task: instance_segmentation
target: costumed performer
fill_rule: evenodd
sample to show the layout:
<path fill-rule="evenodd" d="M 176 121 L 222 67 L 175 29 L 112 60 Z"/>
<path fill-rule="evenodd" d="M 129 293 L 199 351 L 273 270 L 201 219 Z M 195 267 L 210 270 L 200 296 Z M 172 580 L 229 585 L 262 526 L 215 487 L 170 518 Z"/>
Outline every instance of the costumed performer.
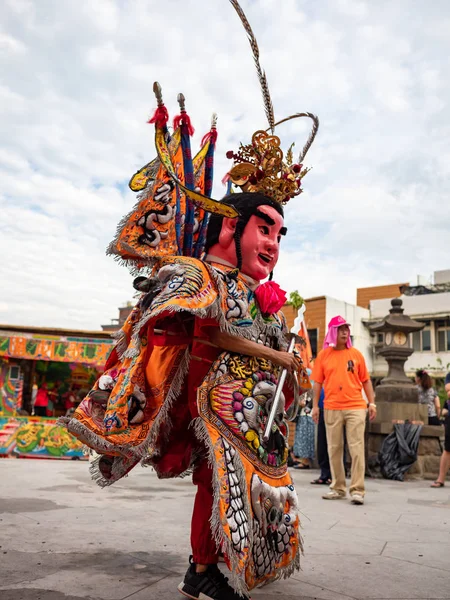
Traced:
<path fill-rule="evenodd" d="M 184 97 L 179 94 L 180 114 L 175 120 L 172 134 L 167 127 L 168 115 L 158 83 L 154 85 L 158 106 L 153 119 L 158 157 L 139 171 L 131 179 L 130 188 L 141 193 L 133 211 L 124 218 L 108 251 L 136 269 L 148 269 L 149 276 L 139 276 L 133 284 L 142 294 L 117 337 L 116 344 L 106 364 L 105 371 L 70 419 L 63 419 L 70 432 L 100 454 L 91 465 L 91 473 L 100 486 L 110 485 L 128 473 L 138 462 L 153 466 L 159 477 L 176 477 L 191 471 L 197 489 L 191 527 L 192 562 L 178 589 L 187 597 L 206 600 L 235 600 L 256 586 L 290 574 L 299 567 L 301 543 L 297 496 L 287 469 L 287 416 L 295 417 L 299 395 L 311 386 L 299 355 L 287 352 L 286 325 L 280 309 L 287 297 L 273 280 L 260 284 L 276 267 L 281 239 L 285 234 L 283 204 L 301 192 L 301 180 L 307 171 L 300 164 L 316 134 L 319 120 L 308 112 L 295 115 L 313 118 L 314 127 L 297 163 L 293 163 L 292 146 L 284 160 L 279 138 L 273 134 L 275 123 L 270 96 L 266 102 L 271 132 L 259 131 L 253 135 L 252 143 L 226 155 L 235 161 L 227 177 L 230 190 L 235 185 L 242 192 L 230 194 L 220 202 L 211 199 L 213 158 L 217 135 L 215 118 L 198 154 L 192 158 L 190 147 L 191 123 L 186 111 Z M 268 440 L 264 435 L 282 368 L 288 372 Z M 216 565 L 221 551 L 230 570 L 232 586 Z M 231 0 L 250 37 L 253 33 L 237 1 Z M 259 66 L 260 79 L 268 86 Z"/>

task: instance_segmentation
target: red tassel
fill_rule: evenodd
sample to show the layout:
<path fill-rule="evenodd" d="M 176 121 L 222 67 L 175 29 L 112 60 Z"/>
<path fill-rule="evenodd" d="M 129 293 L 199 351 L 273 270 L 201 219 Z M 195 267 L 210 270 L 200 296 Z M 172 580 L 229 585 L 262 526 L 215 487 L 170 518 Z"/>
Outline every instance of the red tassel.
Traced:
<path fill-rule="evenodd" d="M 218 134 L 217 129 L 213 128 L 215 129 L 212 129 L 202 138 L 201 143 L 201 147 L 203 147 L 209 140 L 211 144 L 215 144 L 217 140 Z"/>
<path fill-rule="evenodd" d="M 184 112 L 180 113 L 182 114 L 176 116 L 173 121 L 173 128 L 176 129 L 182 124 L 186 125 L 188 130 L 189 135 L 191 136 L 193 135 L 195 130 L 194 129 L 191 123 L 190 117 Z"/>
<path fill-rule="evenodd" d="M 192 136 L 194 133 L 194 128 L 191 122 L 190 118 L 186 113 L 183 117 L 183 121 L 186 126 L 187 126 L 189 135 Z"/>
<path fill-rule="evenodd" d="M 174 130 L 178 129 L 180 127 L 181 123 L 182 115 L 177 115 L 176 117 L 175 115 L 173 122 L 173 126 Z"/>
<path fill-rule="evenodd" d="M 169 119 L 167 108 L 163 104 L 156 109 L 156 110 L 152 118 L 147 122 L 151 124 L 155 123 L 157 127 L 162 128 L 166 125 Z"/>

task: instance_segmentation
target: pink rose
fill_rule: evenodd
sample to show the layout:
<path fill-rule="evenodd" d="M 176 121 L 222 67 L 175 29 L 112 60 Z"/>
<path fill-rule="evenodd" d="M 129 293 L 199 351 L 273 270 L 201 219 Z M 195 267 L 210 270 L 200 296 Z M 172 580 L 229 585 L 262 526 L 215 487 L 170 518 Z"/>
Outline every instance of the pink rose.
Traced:
<path fill-rule="evenodd" d="M 260 309 L 263 314 L 268 314 L 270 315 L 278 312 L 286 302 L 287 297 L 285 291 L 281 289 L 279 285 L 273 281 L 268 281 L 258 286 L 255 291 L 255 295 Z"/>

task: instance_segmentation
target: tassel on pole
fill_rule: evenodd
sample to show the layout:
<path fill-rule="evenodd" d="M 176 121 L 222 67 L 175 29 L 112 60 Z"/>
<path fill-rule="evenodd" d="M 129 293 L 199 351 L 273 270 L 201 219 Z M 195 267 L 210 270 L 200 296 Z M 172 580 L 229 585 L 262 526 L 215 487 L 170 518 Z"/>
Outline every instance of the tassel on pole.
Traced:
<path fill-rule="evenodd" d="M 175 117 L 173 121 L 173 127 L 175 131 L 181 125 L 185 125 L 187 129 L 189 136 L 193 135 L 195 131 L 193 127 L 189 116 L 186 112 L 185 105 L 185 99 L 184 94 L 180 93 L 177 98 L 180 108 L 180 114 Z"/>
<path fill-rule="evenodd" d="M 167 109 L 164 104 L 162 96 L 162 89 L 159 83 L 155 82 L 153 86 L 153 90 L 157 101 L 157 108 L 153 116 L 149 119 L 148 124 L 155 124 L 159 128 L 164 128 L 167 124 L 169 119 L 169 115 Z"/>

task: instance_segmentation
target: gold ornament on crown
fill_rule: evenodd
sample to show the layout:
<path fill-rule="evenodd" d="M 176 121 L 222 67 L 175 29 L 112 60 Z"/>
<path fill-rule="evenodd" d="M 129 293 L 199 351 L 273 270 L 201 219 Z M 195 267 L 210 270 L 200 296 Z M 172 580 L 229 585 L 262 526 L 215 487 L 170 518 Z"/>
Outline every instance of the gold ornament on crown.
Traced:
<path fill-rule="evenodd" d="M 228 152 L 226 157 L 234 159 L 235 164 L 228 174 L 232 183 L 240 188 L 245 192 L 258 192 L 282 204 L 286 203 L 292 198 L 302 193 L 301 180 L 309 170 L 301 165 L 293 162 L 293 143 L 287 153 L 285 162 L 283 159 L 284 155 L 280 147 L 280 138 L 265 131 L 259 130 L 253 134 L 251 144 L 240 146 L 238 153 Z"/>

